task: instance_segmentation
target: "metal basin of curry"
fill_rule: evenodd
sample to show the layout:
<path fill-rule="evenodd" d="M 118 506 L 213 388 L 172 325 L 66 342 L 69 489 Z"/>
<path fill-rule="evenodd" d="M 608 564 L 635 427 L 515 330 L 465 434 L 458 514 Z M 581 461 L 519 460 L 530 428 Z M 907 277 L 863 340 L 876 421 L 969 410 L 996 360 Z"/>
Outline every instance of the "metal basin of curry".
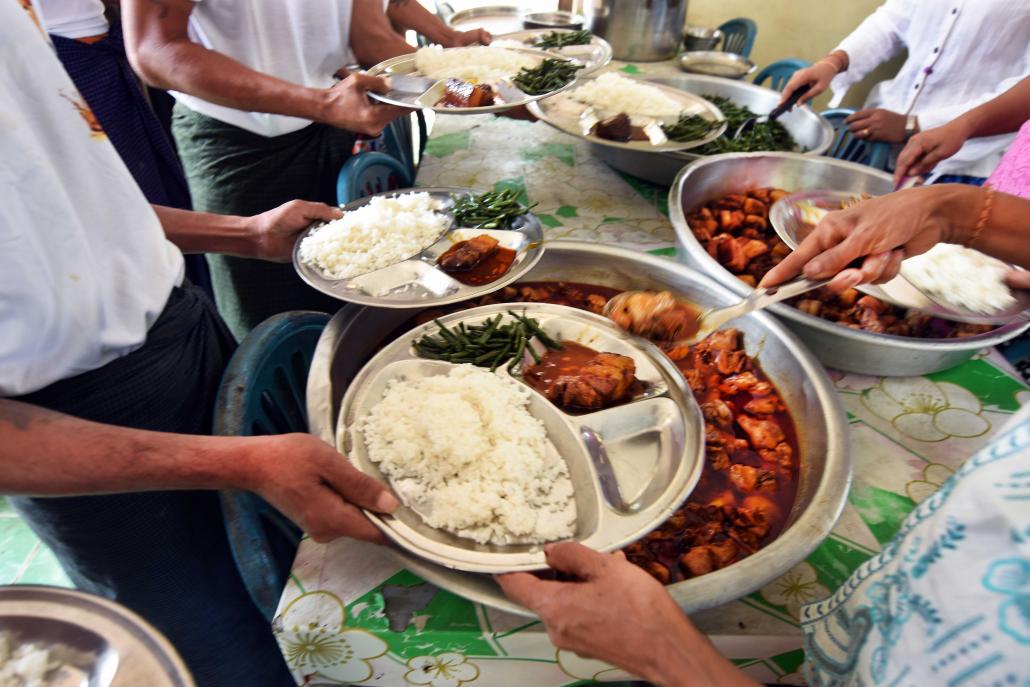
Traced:
<path fill-rule="evenodd" d="M 845 416 L 827 373 L 791 332 L 773 318 L 759 313 L 739 319 L 734 325 L 742 334 L 748 356 L 755 358 L 778 389 L 796 428 L 800 457 L 796 495 L 779 537 L 749 556 L 720 570 L 671 584 L 667 589 L 687 613 L 724 604 L 759 589 L 801 561 L 828 535 L 844 505 L 851 475 Z M 558 241 L 551 243 L 540 262 L 523 280 L 533 282 L 575 282 L 619 289 L 667 289 L 683 295 L 704 307 L 728 305 L 737 300 L 734 294 L 711 279 L 672 261 L 625 249 L 582 242 Z M 410 321 L 414 313 L 348 305 L 334 317 L 320 339 L 310 371 L 306 398 L 311 432 L 332 442 L 342 398 L 348 385 L 370 356 Z M 523 616 L 529 611 L 507 600 L 490 576 L 452 571 L 398 551 L 405 566 L 429 581 L 472 600 Z"/>

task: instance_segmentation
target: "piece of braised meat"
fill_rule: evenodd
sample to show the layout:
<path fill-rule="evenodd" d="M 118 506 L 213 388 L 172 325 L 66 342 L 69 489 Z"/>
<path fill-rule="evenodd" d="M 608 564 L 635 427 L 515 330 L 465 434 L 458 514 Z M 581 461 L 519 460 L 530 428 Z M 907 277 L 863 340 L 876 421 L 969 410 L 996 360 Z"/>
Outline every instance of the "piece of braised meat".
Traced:
<path fill-rule="evenodd" d="M 457 242 L 439 257 L 437 261 L 440 267 L 446 271 L 463 271 L 471 269 L 497 251 L 499 244 L 498 240 L 488 235 L 483 234 L 464 241 Z"/>
<path fill-rule="evenodd" d="M 630 140 L 632 136 L 632 128 L 629 116 L 623 112 L 599 122 L 594 127 L 594 133 L 597 137 L 615 141 L 626 142 Z"/>
<path fill-rule="evenodd" d="M 548 391 L 549 399 L 566 408 L 597 409 L 622 401 L 635 380 L 635 364 L 632 358 L 618 354 L 603 352 L 594 357 L 575 374 L 563 375 L 557 378 Z"/>
<path fill-rule="evenodd" d="M 673 341 L 690 337 L 697 332 L 699 324 L 699 310 L 677 298 L 669 291 L 653 292 L 645 291 L 624 295 L 617 300 L 617 306 L 609 313 L 608 317 L 621 328 L 634 334 L 656 341 Z"/>
<path fill-rule="evenodd" d="M 457 79 L 449 79 L 446 85 L 444 94 L 441 103 L 444 107 L 459 108 L 488 106 L 494 104 L 495 95 L 491 86 L 484 84 L 477 85 Z"/>

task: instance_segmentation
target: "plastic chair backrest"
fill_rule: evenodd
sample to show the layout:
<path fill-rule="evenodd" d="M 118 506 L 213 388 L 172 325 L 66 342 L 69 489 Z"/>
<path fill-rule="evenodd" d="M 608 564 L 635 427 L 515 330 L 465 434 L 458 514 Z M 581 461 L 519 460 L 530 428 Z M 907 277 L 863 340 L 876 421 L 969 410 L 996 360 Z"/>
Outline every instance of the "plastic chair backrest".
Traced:
<path fill-rule="evenodd" d="M 307 375 L 318 339 L 330 318 L 329 314 L 307 311 L 296 311 L 275 315 L 259 325 L 245 338 L 230 360 L 221 382 L 215 408 L 214 434 L 226 436 L 254 436 L 308 431 L 306 404 Z M 273 618 L 302 534 L 292 522 L 256 494 L 242 491 L 224 491 L 220 495 L 228 540 L 240 574 L 253 601 L 267 619 Z"/>
<path fill-rule="evenodd" d="M 798 70 L 811 66 L 811 63 L 805 60 L 797 58 L 789 58 L 779 60 L 770 64 L 761 70 L 756 76 L 753 81 L 756 85 L 762 85 L 767 79 L 771 79 L 769 87 L 777 91 L 782 91 L 793 74 Z"/>
<path fill-rule="evenodd" d="M 351 157 L 342 166 L 337 179 L 337 203 L 343 205 L 363 197 L 395 189 L 409 188 L 414 182 L 405 165 L 392 156 L 377 152 L 366 152 Z"/>
<path fill-rule="evenodd" d="M 833 141 L 830 147 L 823 155 L 839 159 L 864 164 L 882 170 L 886 170 L 889 159 L 889 145 L 885 142 L 869 142 L 856 138 L 850 131 L 843 121 L 855 111 L 847 108 L 837 108 L 824 111 L 820 114 L 833 126 L 835 133 Z"/>
<path fill-rule="evenodd" d="M 391 122 L 384 131 L 385 152 L 400 161 L 408 170 L 409 176 L 414 179 L 428 138 L 427 127 L 424 115 L 419 109 L 411 114 L 399 117 Z"/>
<path fill-rule="evenodd" d="M 757 24 L 752 20 L 747 18 L 739 17 L 724 23 L 718 27 L 724 36 L 721 51 L 735 53 L 746 57 L 750 56 L 757 34 Z"/>

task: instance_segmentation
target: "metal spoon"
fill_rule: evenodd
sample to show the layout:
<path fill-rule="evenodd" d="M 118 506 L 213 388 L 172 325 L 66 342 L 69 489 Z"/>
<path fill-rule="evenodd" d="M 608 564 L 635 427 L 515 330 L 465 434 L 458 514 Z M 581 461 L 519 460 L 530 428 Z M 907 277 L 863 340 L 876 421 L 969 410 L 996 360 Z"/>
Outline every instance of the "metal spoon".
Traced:
<path fill-rule="evenodd" d="M 784 103 L 778 106 L 764 116 L 752 117 L 744 121 L 736 130 L 731 138 L 735 140 L 753 129 L 756 124 L 772 122 L 791 109 L 797 104 L 798 100 L 808 92 L 811 86 L 807 84 L 797 89 Z"/>
<path fill-rule="evenodd" d="M 702 340 L 727 323 L 739 317 L 828 284 L 831 280 L 813 280 L 801 278 L 776 286 L 765 288 L 757 288 L 748 296 L 736 304 L 727 307 L 711 309 L 698 316 L 698 331 L 691 337 L 673 342 L 677 346 L 692 345 Z M 641 291 L 625 291 L 611 298 L 606 304 L 602 312 L 607 318 L 612 311 L 622 306 L 625 300 L 632 295 L 649 292 Z"/>

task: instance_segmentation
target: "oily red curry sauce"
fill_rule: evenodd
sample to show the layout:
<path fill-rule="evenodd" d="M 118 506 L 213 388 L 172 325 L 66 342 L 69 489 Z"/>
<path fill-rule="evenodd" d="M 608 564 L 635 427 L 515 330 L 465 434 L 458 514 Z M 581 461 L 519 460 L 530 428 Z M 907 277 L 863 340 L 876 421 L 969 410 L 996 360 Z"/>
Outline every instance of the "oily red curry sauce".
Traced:
<path fill-rule="evenodd" d="M 461 283 L 472 286 L 488 284 L 502 277 L 511 267 L 517 255 L 515 250 L 502 246 L 497 246 L 494 251 L 467 270 L 453 270 L 443 269 L 447 274 Z M 459 241 L 450 248 L 448 252 L 457 250 L 468 244 L 468 241 Z"/>
<path fill-rule="evenodd" d="M 527 384 L 540 392 L 546 397 L 553 400 L 553 389 L 560 377 L 569 376 L 575 377 L 581 375 L 585 366 L 598 355 L 599 351 L 574 341 L 562 340 L 562 349 L 549 349 L 542 355 L 539 363 L 527 367 L 523 373 L 523 378 Z M 643 390 L 643 384 L 635 377 L 624 394 L 613 402 L 607 403 L 602 407 L 609 407 L 623 403 L 639 395 Z M 570 405 L 561 407 L 567 412 L 574 414 L 591 412 L 600 408 L 587 408 Z"/>

